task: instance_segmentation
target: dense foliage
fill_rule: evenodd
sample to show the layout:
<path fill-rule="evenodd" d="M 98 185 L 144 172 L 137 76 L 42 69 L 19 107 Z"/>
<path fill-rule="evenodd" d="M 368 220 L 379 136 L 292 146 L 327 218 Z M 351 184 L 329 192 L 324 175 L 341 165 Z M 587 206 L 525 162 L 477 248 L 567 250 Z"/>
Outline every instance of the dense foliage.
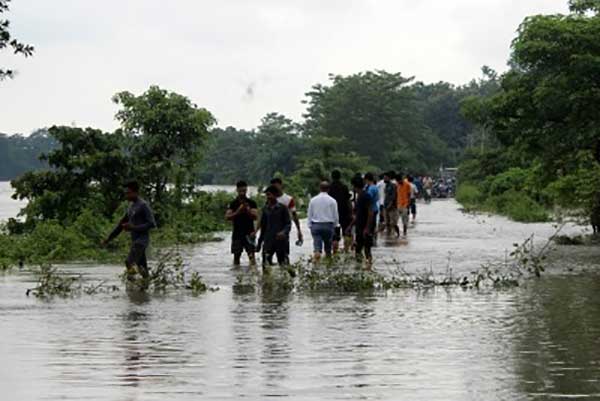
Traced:
<path fill-rule="evenodd" d="M 461 172 L 464 183 L 475 184 L 481 193 L 481 201 L 489 203 L 499 196 L 511 197 L 510 190 L 515 194 L 514 198 L 528 198 L 540 207 L 550 208 L 556 206 L 578 211 L 580 215 L 587 216 L 597 207 L 600 178 L 600 116 L 597 109 L 600 99 L 600 21 L 598 1 L 570 1 L 573 14 L 537 16 L 527 18 L 520 27 L 512 46 L 511 70 L 501 77 L 501 88 L 496 94 L 479 100 L 476 114 L 471 111 L 470 116 L 494 136 L 496 147 L 472 154 L 462 165 Z"/>
<path fill-rule="evenodd" d="M 100 242 L 124 213 L 122 185 L 129 179 L 139 179 L 144 183 L 143 196 L 149 200 L 156 213 L 160 228 L 155 235 L 157 244 L 185 243 L 198 241 L 207 233 L 224 227 L 223 215 L 227 201 L 224 194 L 208 194 L 194 191 L 195 176 L 208 133 L 208 128 L 214 121 L 210 113 L 193 105 L 187 98 L 153 87 L 139 97 L 126 93 L 118 94 L 116 100 L 123 106 L 117 115 L 123 126 L 113 134 L 90 128 L 52 127 L 49 132 L 57 147 L 42 156 L 49 168 L 45 170 L 31 171 L 12 181 L 15 192 L 14 197 L 28 201 L 22 212 L 25 221 L 10 220 L 5 228 L 6 233 L 0 236 L 0 261 L 6 263 L 39 261 L 101 259 L 108 257 L 112 253 L 98 249 Z M 124 237 L 115 247 L 123 246 L 127 242 Z"/>

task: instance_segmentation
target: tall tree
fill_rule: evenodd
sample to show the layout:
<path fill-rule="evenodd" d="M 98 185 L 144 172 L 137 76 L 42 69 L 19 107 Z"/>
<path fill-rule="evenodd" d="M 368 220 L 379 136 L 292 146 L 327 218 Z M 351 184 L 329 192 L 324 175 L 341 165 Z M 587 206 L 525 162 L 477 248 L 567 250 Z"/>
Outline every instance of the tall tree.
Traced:
<path fill-rule="evenodd" d="M 205 141 L 209 134 L 209 129 L 216 121 L 210 112 L 193 104 L 187 97 L 152 86 L 140 96 L 136 96 L 129 92 L 118 93 L 112 100 L 122 107 L 115 116 L 121 123 L 121 131 L 128 140 L 128 149 L 134 161 L 134 170 L 136 175 L 148 188 L 148 192 L 159 205 L 162 201 L 168 184 L 175 184 L 178 193 L 193 186 L 197 179 Z"/>
<path fill-rule="evenodd" d="M 0 51 L 8 48 L 12 50 L 14 54 L 20 54 L 26 57 L 32 56 L 34 51 L 34 47 L 23 43 L 12 37 L 10 30 L 10 24 L 9 20 L 0 18 Z M 14 77 L 15 70 L 0 68 L 0 80 Z M 12 0 L 0 0 L 0 15 L 9 11 L 9 4 Z"/>
<path fill-rule="evenodd" d="M 445 156 L 444 146 L 425 124 L 414 89 L 410 84 L 413 78 L 406 78 L 398 73 L 388 73 L 384 71 L 375 71 L 356 74 L 349 76 L 330 76 L 331 85 L 315 85 L 307 95 L 306 132 L 314 137 L 344 138 L 348 150 L 369 158 L 370 162 L 380 168 L 388 168 L 394 161 L 394 152 L 401 151 L 408 152 L 414 155 L 417 162 L 412 166 L 401 166 L 416 169 L 438 165 Z"/>

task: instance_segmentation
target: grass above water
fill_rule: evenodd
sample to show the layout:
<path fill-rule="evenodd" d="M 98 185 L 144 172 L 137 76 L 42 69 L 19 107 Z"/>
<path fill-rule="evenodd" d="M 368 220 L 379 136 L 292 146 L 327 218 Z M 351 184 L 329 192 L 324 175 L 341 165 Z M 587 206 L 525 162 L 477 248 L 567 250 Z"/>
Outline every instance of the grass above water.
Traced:
<path fill-rule="evenodd" d="M 348 255 L 340 255 L 318 264 L 303 260 L 283 268 L 268 268 L 261 274 L 255 269 L 239 274 L 232 290 L 237 294 L 287 295 L 294 293 L 328 293 L 347 294 L 383 292 L 400 289 L 418 289 L 438 287 L 457 287 L 465 289 L 479 289 L 483 288 L 500 289 L 518 286 L 522 281 L 532 277 L 539 277 L 544 270 L 545 260 L 550 242 L 539 248 L 534 247 L 533 237 L 520 244 L 515 244 L 513 251 L 502 261 L 483 265 L 478 270 L 465 275 L 454 275 L 449 261 L 443 275 L 435 275 L 432 270 L 414 274 L 407 273 L 403 264 L 393 261 L 378 269 L 372 269 Z M 185 291 L 195 295 L 219 288 L 207 286 L 199 274 L 187 266 L 179 253 L 175 251 L 163 252 L 151 267 L 150 277 L 146 279 L 137 278 L 133 280 L 125 273 L 120 279 L 127 289 L 131 288 L 149 293 L 166 293 L 176 291 Z M 82 276 L 62 272 L 44 264 L 40 269 L 32 270 L 37 279 L 37 286 L 27 291 L 28 295 L 33 295 L 40 298 L 70 297 L 120 291 L 121 287 L 104 283 L 93 283 L 85 281 Z"/>

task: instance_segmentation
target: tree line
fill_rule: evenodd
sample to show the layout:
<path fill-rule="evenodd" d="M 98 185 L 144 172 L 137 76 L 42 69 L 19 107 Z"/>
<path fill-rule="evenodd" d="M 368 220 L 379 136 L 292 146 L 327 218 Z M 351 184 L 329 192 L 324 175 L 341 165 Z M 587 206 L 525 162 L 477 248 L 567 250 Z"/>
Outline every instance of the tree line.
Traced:
<path fill-rule="evenodd" d="M 598 109 L 600 98 L 600 0 L 570 0 L 570 14 L 562 15 L 541 15 L 528 17 L 521 25 L 513 42 L 509 70 L 499 78 L 499 90 L 491 95 L 472 99 L 465 107 L 466 116 L 486 133 L 488 146 L 469 150 L 461 166 L 462 190 L 459 190 L 459 199 L 472 207 L 504 213 L 518 220 L 535 221 L 549 219 L 556 209 L 588 219 L 590 215 L 600 215 L 600 116 Z"/>

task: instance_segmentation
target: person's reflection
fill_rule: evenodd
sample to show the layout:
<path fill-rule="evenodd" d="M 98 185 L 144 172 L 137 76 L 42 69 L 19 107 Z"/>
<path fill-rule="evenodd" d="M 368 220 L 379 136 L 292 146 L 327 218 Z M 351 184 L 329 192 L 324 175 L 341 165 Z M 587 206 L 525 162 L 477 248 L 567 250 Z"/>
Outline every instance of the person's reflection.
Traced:
<path fill-rule="evenodd" d="M 125 312 L 122 316 L 124 333 L 122 345 L 124 353 L 124 363 L 125 373 L 121 376 L 122 384 L 126 386 L 138 387 L 143 378 L 141 371 L 142 363 L 146 356 L 145 349 L 142 345 L 144 334 L 148 332 L 148 316 L 145 312 L 139 311 L 140 307 L 149 302 L 150 299 L 147 293 L 138 291 L 128 291 L 129 302 Z"/>
<path fill-rule="evenodd" d="M 234 303 L 231 311 L 233 340 L 236 348 L 236 353 L 234 357 L 233 367 L 234 381 L 233 385 L 238 391 L 243 392 L 246 385 L 252 382 L 252 378 L 256 369 L 252 364 L 257 361 L 257 349 L 255 331 L 255 312 L 256 298 L 254 294 L 250 294 L 238 295 L 234 293 Z"/>
<path fill-rule="evenodd" d="M 263 343 L 263 349 L 261 357 L 261 365 L 267 367 L 263 371 L 264 375 L 263 378 L 265 387 L 270 395 L 275 394 L 283 396 L 287 394 L 278 394 L 275 389 L 282 388 L 288 376 L 286 367 L 290 365 L 291 348 L 290 343 L 288 304 L 289 293 L 284 291 L 271 291 L 270 288 L 263 288 L 261 295 L 260 314 L 259 316 L 261 323 Z"/>

